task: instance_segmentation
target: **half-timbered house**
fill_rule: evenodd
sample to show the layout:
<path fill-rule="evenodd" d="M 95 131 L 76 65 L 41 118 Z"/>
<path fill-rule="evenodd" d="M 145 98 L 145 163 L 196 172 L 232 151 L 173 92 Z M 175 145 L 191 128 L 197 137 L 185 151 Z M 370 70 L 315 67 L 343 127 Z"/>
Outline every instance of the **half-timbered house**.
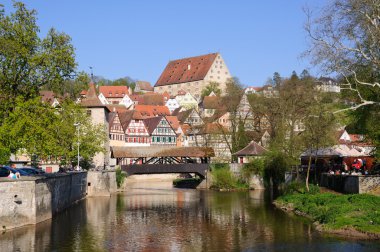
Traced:
<path fill-rule="evenodd" d="M 163 116 L 159 116 L 155 117 L 149 118 L 144 119 L 144 122 L 147 128 L 149 133 L 151 136 L 151 145 L 176 145 L 177 143 L 177 135 L 175 131 L 167 119 Z"/>

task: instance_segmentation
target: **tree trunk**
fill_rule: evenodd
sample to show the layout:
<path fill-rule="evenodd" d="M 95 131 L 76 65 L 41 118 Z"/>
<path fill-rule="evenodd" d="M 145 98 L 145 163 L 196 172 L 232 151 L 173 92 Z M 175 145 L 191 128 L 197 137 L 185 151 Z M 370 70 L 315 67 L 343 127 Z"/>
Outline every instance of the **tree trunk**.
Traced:
<path fill-rule="evenodd" d="M 309 179 L 311 164 L 312 157 L 310 153 L 310 155 L 309 158 L 307 171 L 306 182 L 306 188 L 309 193 Z"/>

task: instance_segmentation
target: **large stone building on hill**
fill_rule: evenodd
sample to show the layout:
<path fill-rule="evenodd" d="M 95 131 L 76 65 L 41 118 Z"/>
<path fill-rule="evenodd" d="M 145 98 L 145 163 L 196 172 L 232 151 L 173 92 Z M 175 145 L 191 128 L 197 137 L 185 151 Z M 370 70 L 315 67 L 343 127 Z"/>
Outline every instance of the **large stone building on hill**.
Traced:
<path fill-rule="evenodd" d="M 199 98 L 203 89 L 211 82 L 218 82 L 223 95 L 224 94 L 226 81 L 232 77 L 222 57 L 219 53 L 212 53 L 210 54 L 175 60 L 169 62 L 156 83 L 154 87 L 154 92 L 162 93 L 166 91 L 171 95 L 177 95 L 178 91 L 183 90 L 192 94 L 195 98 Z"/>

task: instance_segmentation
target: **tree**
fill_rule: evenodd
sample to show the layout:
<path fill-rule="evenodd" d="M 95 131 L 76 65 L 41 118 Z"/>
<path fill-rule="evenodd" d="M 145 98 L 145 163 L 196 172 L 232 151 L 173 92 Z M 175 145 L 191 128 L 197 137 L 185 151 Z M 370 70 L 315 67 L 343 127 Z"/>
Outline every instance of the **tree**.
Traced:
<path fill-rule="evenodd" d="M 300 78 L 303 80 L 310 78 L 311 78 L 311 76 L 309 72 L 307 71 L 309 70 L 304 69 L 300 75 Z"/>
<path fill-rule="evenodd" d="M 279 87 L 281 85 L 282 79 L 279 73 L 277 72 L 276 71 L 273 75 L 273 81 L 275 85 L 275 87 Z"/>
<path fill-rule="evenodd" d="M 376 122 L 380 115 L 380 80 L 379 76 L 380 68 L 380 52 L 379 48 L 380 40 L 380 6 L 378 1 L 368 0 L 334 0 L 322 9 L 320 16 L 313 16 L 311 10 L 306 10 L 307 18 L 307 22 L 305 28 L 310 38 L 311 46 L 306 55 L 310 56 L 313 63 L 320 66 L 327 73 L 334 73 L 341 76 L 341 89 L 346 92 L 347 96 L 355 97 L 354 102 L 349 106 L 345 108 L 336 110 L 335 113 L 347 112 L 355 118 L 357 124 L 354 128 L 360 129 L 361 133 L 366 134 L 376 146 L 380 146 L 380 129 Z M 377 155 L 380 156 L 379 151 L 377 147 Z"/>
<path fill-rule="evenodd" d="M 358 72 L 364 67 L 368 67 L 372 73 L 378 73 L 380 69 L 380 52 L 379 48 L 380 40 L 380 6 L 377 1 L 369 0 L 334 0 L 321 11 L 321 15 L 317 17 L 313 17 L 310 10 L 305 10 L 308 18 L 305 28 L 310 38 L 311 44 L 311 48 L 307 51 L 307 55 L 310 55 L 313 63 L 320 66 L 327 73 L 337 73 L 343 76 L 342 88 L 350 90 L 356 94 L 358 98 L 358 103 L 344 110 L 338 111 L 354 110 L 360 107 L 375 104 L 379 104 L 380 100 L 378 99 L 373 100 L 363 94 L 363 90 L 374 88 L 379 92 L 380 87 L 379 80 L 370 81 L 358 75 Z"/>
<path fill-rule="evenodd" d="M 268 129 L 271 133 L 272 140 L 271 143 L 271 148 L 284 153 L 292 160 L 293 164 L 298 163 L 298 158 L 303 146 L 300 144 L 299 127 L 302 127 L 302 123 L 308 115 L 307 109 L 314 104 L 314 96 L 318 96 L 318 92 L 314 88 L 312 79 L 302 80 L 295 78 L 283 79 L 281 85 L 277 90 L 279 95 L 271 97 L 268 97 L 257 95 L 250 97 L 250 103 L 253 113 L 260 117 L 256 119 L 260 122 L 267 122 L 267 125 L 263 125 L 257 124 L 258 130 Z"/>
<path fill-rule="evenodd" d="M 334 135 L 336 126 L 335 117 L 327 107 L 322 104 L 317 102 L 316 104 L 309 109 L 309 114 L 308 118 L 304 122 L 305 130 L 302 134 L 304 145 L 308 150 L 309 156 L 306 179 L 306 188 L 309 192 L 309 182 L 312 159 L 313 153 L 315 157 L 315 165 L 316 166 L 317 157 L 317 153 L 319 148 L 327 147 L 333 145 L 335 141 L 335 137 Z M 314 170 L 316 180 L 316 167 L 315 167 Z"/>
<path fill-rule="evenodd" d="M 75 100 L 80 97 L 80 92 L 84 90 L 87 90 L 88 86 L 88 84 L 91 80 L 89 75 L 83 71 L 76 73 L 75 79 L 68 79 L 62 82 L 62 84 L 57 86 L 53 87 L 49 85 L 45 85 L 41 87 L 41 90 L 50 90 L 54 92 L 55 94 L 60 96 L 65 97 L 68 95 L 72 100 Z"/>
<path fill-rule="evenodd" d="M 74 52 L 74 48 L 71 44 L 71 38 L 66 34 L 57 32 L 54 28 L 50 29 L 46 37 L 42 39 L 38 37 L 39 29 L 36 23 L 36 11 L 27 9 L 23 3 L 19 2 L 14 2 L 15 12 L 8 15 L 6 15 L 4 11 L 0 12 L 0 98 L 0 113 L 2 118 L 12 111 L 15 106 L 17 96 L 21 95 L 26 99 L 32 98 L 38 95 L 39 88 L 44 85 L 48 85 L 52 87 L 59 86 L 65 80 L 70 78 L 74 72 L 76 65 Z"/>
<path fill-rule="evenodd" d="M 202 89 L 201 96 L 202 98 L 211 94 L 211 92 L 214 92 L 218 97 L 221 93 L 221 89 L 219 88 L 220 84 L 217 82 L 212 82 L 214 81 L 210 82 L 209 83 L 203 90 Z"/>
<path fill-rule="evenodd" d="M 0 157 L 3 157 L 2 163 L 8 162 L 9 157 L 9 153 L 15 153 L 18 151 L 26 152 L 29 156 L 36 156 L 46 161 L 57 162 L 59 161 L 69 163 L 76 161 L 77 149 L 77 142 L 80 141 L 80 154 L 82 158 L 88 160 L 98 152 L 103 151 L 101 143 L 105 140 L 106 134 L 101 127 L 92 125 L 84 110 L 74 103 L 68 100 L 64 101 L 59 109 L 55 109 L 46 103 L 42 103 L 39 98 L 31 99 L 24 101 L 22 97 L 16 98 L 16 105 L 14 109 L 4 121 L 0 128 Z M 79 123 L 81 131 L 79 138 L 75 128 L 74 123 Z"/>
<path fill-rule="evenodd" d="M 231 153 L 235 153 L 239 150 L 238 146 L 239 146 L 237 133 L 239 122 L 246 118 L 241 118 L 241 114 L 239 112 L 239 105 L 241 100 L 244 93 L 242 86 L 237 78 L 230 78 L 226 83 L 226 96 L 222 97 L 225 111 L 229 113 L 230 131 L 225 135 L 231 138 L 230 142 L 226 140 L 230 149 Z"/>

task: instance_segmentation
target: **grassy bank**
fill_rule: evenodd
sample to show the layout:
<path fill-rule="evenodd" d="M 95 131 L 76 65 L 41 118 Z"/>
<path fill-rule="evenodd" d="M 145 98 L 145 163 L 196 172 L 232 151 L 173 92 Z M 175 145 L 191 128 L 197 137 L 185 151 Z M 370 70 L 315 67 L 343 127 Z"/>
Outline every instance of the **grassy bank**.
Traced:
<path fill-rule="evenodd" d="M 275 202 L 276 206 L 286 210 L 295 212 L 297 214 L 306 216 L 313 220 L 320 230 L 338 234 L 345 236 L 355 236 L 361 238 L 369 238 L 380 239 L 380 197 L 365 194 L 345 195 L 338 195 L 330 193 L 317 193 L 313 194 L 307 193 L 292 193 L 279 197 Z"/>

